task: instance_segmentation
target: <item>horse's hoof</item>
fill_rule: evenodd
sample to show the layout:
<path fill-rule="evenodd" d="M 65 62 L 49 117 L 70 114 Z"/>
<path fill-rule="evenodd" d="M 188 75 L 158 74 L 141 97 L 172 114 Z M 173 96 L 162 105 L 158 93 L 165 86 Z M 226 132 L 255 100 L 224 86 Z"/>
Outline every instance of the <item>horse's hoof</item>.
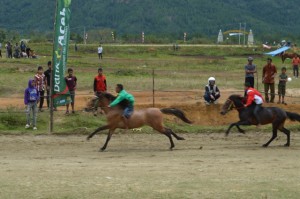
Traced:
<path fill-rule="evenodd" d="M 262 147 L 266 147 L 265 148 L 269 146 L 267 144 L 263 144 L 265 145 L 262 145 Z"/>
<path fill-rule="evenodd" d="M 185 140 L 185 138 L 181 137 L 179 137 L 178 140 Z"/>
<path fill-rule="evenodd" d="M 86 140 L 89 141 L 90 137 L 87 137 Z"/>
<path fill-rule="evenodd" d="M 104 152 L 105 150 L 105 148 L 101 148 L 100 147 L 99 152 Z"/>
<path fill-rule="evenodd" d="M 283 146 L 288 147 L 290 146 L 290 144 L 286 144 Z"/>

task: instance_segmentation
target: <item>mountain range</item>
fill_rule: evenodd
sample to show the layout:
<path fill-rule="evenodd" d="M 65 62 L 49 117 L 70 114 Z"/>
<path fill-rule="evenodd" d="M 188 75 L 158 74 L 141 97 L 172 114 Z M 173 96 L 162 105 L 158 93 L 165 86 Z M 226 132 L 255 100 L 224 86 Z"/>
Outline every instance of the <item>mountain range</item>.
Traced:
<path fill-rule="evenodd" d="M 111 29 L 119 34 L 140 34 L 143 30 L 145 34 L 170 35 L 181 35 L 186 32 L 190 35 L 197 36 L 216 37 L 220 29 L 224 32 L 231 30 L 244 29 L 248 32 L 251 28 L 253 33 L 262 40 L 266 39 L 271 40 L 278 38 L 296 39 L 300 36 L 300 27 L 297 22 L 299 13 L 299 0 L 291 0 L 287 1 L 279 0 L 80 0 L 72 0 L 71 31 L 81 33 L 84 29 L 91 30 Z M 53 30 L 53 21 L 55 9 L 55 0 L 0 0 L 0 28 L 8 30 L 16 30 L 23 34 L 33 31 L 44 32 L 49 32 Z"/>

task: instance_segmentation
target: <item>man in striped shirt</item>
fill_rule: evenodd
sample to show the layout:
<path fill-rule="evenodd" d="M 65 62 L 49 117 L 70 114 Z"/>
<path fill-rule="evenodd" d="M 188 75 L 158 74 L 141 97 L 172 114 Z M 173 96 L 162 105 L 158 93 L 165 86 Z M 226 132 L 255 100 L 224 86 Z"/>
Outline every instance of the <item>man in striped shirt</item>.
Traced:
<path fill-rule="evenodd" d="M 43 68 L 44 67 L 40 66 L 38 68 L 37 74 L 34 76 L 35 86 L 37 89 L 39 93 L 40 98 L 39 107 L 39 111 L 42 112 L 43 112 L 43 111 L 42 107 L 43 109 L 44 98 L 45 88 L 47 88 L 47 83 L 46 78 L 43 72 Z"/>

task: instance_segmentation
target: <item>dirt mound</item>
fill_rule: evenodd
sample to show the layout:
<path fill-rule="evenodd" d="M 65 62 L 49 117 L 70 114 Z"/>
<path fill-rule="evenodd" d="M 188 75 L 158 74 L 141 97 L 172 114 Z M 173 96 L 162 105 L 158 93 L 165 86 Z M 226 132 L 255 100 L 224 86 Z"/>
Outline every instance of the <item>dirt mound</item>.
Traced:
<path fill-rule="evenodd" d="M 155 106 L 159 108 L 174 107 L 183 110 L 188 118 L 198 125 L 211 126 L 227 125 L 238 120 L 238 115 L 236 111 L 232 111 L 223 117 L 220 113 L 220 111 L 224 102 L 231 93 L 232 95 L 233 91 L 227 91 L 222 91 L 222 96 L 218 104 L 208 106 L 203 103 L 202 94 L 198 91 L 175 91 L 155 92 L 153 100 L 153 92 L 149 91 L 143 92 L 131 92 L 134 94 L 136 101 L 136 109 L 151 107 Z M 19 96 L 14 96 L 11 98 L 0 98 L 0 108 L 4 109 L 10 106 L 21 108 L 24 107 L 23 103 L 23 99 Z M 91 93 L 85 92 L 76 92 L 76 98 L 75 105 L 77 110 L 82 110 L 85 106 L 89 98 L 93 96 Z M 287 98 L 288 105 L 274 104 L 266 104 L 263 106 L 276 106 L 282 108 L 287 111 L 293 112 L 297 112 L 297 110 L 300 110 L 300 105 L 293 101 L 293 98 Z M 179 122 L 178 119 L 171 116 L 165 117 L 174 121 Z M 64 110 L 64 107 L 59 107 L 59 110 Z M 46 106 L 46 100 L 43 105 Z"/>

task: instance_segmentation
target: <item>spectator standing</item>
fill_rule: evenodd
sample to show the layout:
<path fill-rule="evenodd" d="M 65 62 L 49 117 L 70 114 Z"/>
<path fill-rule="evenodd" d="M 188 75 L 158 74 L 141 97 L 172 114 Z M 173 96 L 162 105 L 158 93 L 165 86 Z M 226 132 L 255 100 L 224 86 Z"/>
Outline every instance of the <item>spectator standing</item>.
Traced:
<path fill-rule="evenodd" d="M 270 58 L 267 59 L 267 64 L 263 67 L 262 76 L 262 82 L 264 85 L 265 99 L 267 103 L 274 103 L 275 95 L 275 84 L 274 86 L 275 81 L 275 77 L 277 73 L 277 71 L 276 66 L 272 63 L 272 59 Z M 271 99 L 269 99 L 269 96 L 268 93 L 270 89 Z"/>
<path fill-rule="evenodd" d="M 48 68 L 44 73 L 46 80 L 47 83 L 46 92 L 47 108 L 49 109 L 50 105 L 50 85 L 52 69 L 52 62 L 50 61 L 48 61 L 47 66 L 48 64 Z"/>
<path fill-rule="evenodd" d="M 281 72 L 281 74 L 279 76 L 278 93 L 279 99 L 278 104 L 280 104 L 281 103 L 286 105 L 284 98 L 285 98 L 286 86 L 286 84 L 288 76 L 286 74 L 286 67 L 282 67 Z M 282 102 L 281 100 L 282 98 Z"/>
<path fill-rule="evenodd" d="M 295 78 L 298 78 L 299 70 L 300 58 L 295 54 L 294 58 L 292 60 L 293 70 L 293 74 Z"/>
<path fill-rule="evenodd" d="M 28 83 L 28 87 L 25 89 L 24 96 L 24 103 L 26 106 L 26 115 L 27 123 L 25 127 L 26 129 L 30 128 L 31 122 L 31 117 L 30 115 L 32 111 L 32 120 L 33 130 L 37 130 L 36 124 L 37 118 L 37 104 L 39 100 L 39 93 L 35 86 L 35 81 L 31 79 L 30 79 Z"/>
<path fill-rule="evenodd" d="M 216 84 L 215 83 L 215 78 L 213 77 L 209 77 L 208 82 L 208 83 L 205 87 L 205 92 L 204 97 L 205 103 L 206 105 L 210 105 L 212 103 L 217 104 L 217 98 L 218 100 L 220 96 L 220 92 Z"/>
<path fill-rule="evenodd" d="M 98 68 L 98 74 L 99 75 L 95 76 L 94 81 L 94 93 L 97 97 L 101 92 L 106 92 L 107 90 L 107 84 L 105 75 L 103 74 L 103 70 L 100 66 L 100 68 Z M 94 114 L 96 117 L 97 113 L 97 109 L 99 101 L 98 98 L 96 101 L 95 99 L 94 110 Z"/>
<path fill-rule="evenodd" d="M 14 57 L 16 58 L 20 58 L 20 48 L 17 42 L 14 47 Z"/>
<path fill-rule="evenodd" d="M 257 65 L 253 64 L 253 59 L 252 57 L 248 57 L 248 63 L 249 64 L 245 65 L 244 69 L 245 67 L 245 83 L 248 82 L 249 82 L 250 86 L 250 87 L 254 88 L 254 73 L 258 72 L 256 70 L 256 66 Z"/>
<path fill-rule="evenodd" d="M 44 67 L 40 66 L 39 65 L 37 73 L 34 77 L 35 83 L 35 85 L 39 93 L 40 98 L 39 109 L 40 112 L 44 112 L 43 111 L 42 107 L 43 109 L 44 98 L 45 88 L 47 88 L 47 82 L 45 76 L 45 74 L 43 72 L 43 68 Z"/>
<path fill-rule="evenodd" d="M 10 58 L 12 58 L 12 46 L 10 42 L 7 42 L 6 49 L 7 53 L 7 57 Z"/>
<path fill-rule="evenodd" d="M 0 56 L 2 59 L 2 53 L 1 51 L 2 47 L 2 43 L 0 41 Z"/>
<path fill-rule="evenodd" d="M 22 58 L 25 53 L 26 55 L 26 43 L 25 45 L 24 41 L 21 41 L 20 47 L 21 51 L 21 55 L 20 53 L 21 56 Z"/>
<path fill-rule="evenodd" d="M 75 92 L 77 84 L 77 80 L 76 76 L 73 75 L 73 70 L 74 69 L 70 68 L 68 70 L 68 76 L 65 77 L 65 80 L 70 93 L 71 99 L 71 103 L 72 113 L 75 113 L 74 107 L 75 101 Z M 69 114 L 69 104 L 67 104 L 66 107 L 66 114 Z"/>
<path fill-rule="evenodd" d="M 101 44 L 100 44 L 98 48 L 98 55 L 99 59 L 102 59 L 103 48 Z"/>

